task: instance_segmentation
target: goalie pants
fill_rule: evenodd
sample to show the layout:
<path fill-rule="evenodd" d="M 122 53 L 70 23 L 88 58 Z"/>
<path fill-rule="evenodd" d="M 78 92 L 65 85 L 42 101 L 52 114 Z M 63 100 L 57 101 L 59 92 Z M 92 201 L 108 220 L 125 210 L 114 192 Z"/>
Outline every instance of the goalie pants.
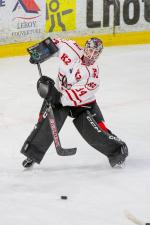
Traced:
<path fill-rule="evenodd" d="M 75 126 L 84 139 L 94 148 L 103 154 L 109 157 L 116 153 L 116 152 L 120 150 L 120 146 L 122 145 L 122 141 L 105 128 L 101 129 L 99 125 L 101 123 L 103 124 L 104 119 L 102 114 L 96 102 L 89 104 L 82 107 L 64 107 L 61 105 L 53 108 L 55 118 L 58 131 L 60 131 L 65 121 L 68 116 L 74 118 L 73 122 Z M 41 109 L 39 119 L 37 123 L 32 131 L 26 140 L 21 150 L 21 153 L 30 158 L 34 160 L 36 163 L 40 163 L 53 141 L 53 139 L 48 119 L 45 113 L 46 105 L 44 101 Z"/>

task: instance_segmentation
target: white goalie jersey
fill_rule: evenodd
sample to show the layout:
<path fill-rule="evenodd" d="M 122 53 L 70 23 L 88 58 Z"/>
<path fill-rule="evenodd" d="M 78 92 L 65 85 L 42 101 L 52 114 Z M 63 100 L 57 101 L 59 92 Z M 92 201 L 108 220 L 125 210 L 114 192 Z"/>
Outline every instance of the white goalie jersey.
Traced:
<path fill-rule="evenodd" d="M 95 92 L 97 91 L 100 82 L 99 71 L 98 65 L 95 62 L 93 65 L 87 66 L 82 62 L 83 50 L 83 49 L 78 46 L 75 41 L 69 40 L 69 41 L 58 39 L 54 39 L 53 41 L 57 46 L 59 50 L 58 53 L 59 61 L 58 82 L 58 88 L 61 93 L 62 93 L 61 102 L 63 106 L 81 106 L 95 101 Z"/>

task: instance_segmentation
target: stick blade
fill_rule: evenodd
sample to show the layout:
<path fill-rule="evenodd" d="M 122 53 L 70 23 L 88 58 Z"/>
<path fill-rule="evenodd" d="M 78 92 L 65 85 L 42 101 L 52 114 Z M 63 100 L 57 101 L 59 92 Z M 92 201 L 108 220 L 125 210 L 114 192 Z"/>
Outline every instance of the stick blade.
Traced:
<path fill-rule="evenodd" d="M 76 154 L 77 148 L 70 148 L 66 149 L 61 147 L 62 148 L 57 149 L 57 151 L 58 155 L 63 156 L 70 156 Z"/>

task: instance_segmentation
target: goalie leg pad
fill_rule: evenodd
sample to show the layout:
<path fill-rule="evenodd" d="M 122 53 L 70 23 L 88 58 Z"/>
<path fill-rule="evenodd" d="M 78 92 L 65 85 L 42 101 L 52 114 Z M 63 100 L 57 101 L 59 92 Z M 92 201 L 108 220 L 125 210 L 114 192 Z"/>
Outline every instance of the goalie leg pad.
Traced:
<path fill-rule="evenodd" d="M 28 157 L 32 159 L 37 163 L 40 163 L 48 149 L 53 141 L 53 139 L 50 126 L 49 123 L 47 116 L 46 118 L 43 118 L 38 122 L 33 130 L 26 140 L 21 150 L 21 153 Z M 68 113 L 68 111 L 64 108 L 61 107 L 57 108 L 53 108 L 58 131 L 59 132 L 63 125 L 67 117 Z"/>
<path fill-rule="evenodd" d="M 73 121 L 74 124 L 77 129 L 82 136 L 86 141 L 89 144 L 94 148 L 108 157 L 112 156 L 114 154 L 118 151 L 120 151 L 121 147 L 123 143 L 120 139 L 115 136 L 114 135 L 104 131 L 101 129 L 93 118 L 90 112 L 88 111 L 86 111 L 81 114 L 75 119 Z"/>

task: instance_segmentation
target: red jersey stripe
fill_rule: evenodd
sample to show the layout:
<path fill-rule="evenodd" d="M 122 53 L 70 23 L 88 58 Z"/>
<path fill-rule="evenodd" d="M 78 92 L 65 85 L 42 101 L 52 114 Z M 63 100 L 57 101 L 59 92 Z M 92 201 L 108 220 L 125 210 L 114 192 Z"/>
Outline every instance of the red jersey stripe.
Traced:
<path fill-rule="evenodd" d="M 76 101 L 74 101 L 70 94 L 68 90 L 65 90 L 69 98 L 74 104 L 74 106 L 78 106 L 77 105 Z"/>
<path fill-rule="evenodd" d="M 74 50 L 76 49 L 74 49 L 67 43 L 63 41 L 61 42 L 64 43 L 68 45 L 77 55 L 80 59 L 81 59 L 80 55 Z"/>
<path fill-rule="evenodd" d="M 82 100 L 80 99 L 79 98 L 76 92 L 74 91 L 76 90 L 71 90 L 78 101 L 80 101 L 81 104 Z"/>

